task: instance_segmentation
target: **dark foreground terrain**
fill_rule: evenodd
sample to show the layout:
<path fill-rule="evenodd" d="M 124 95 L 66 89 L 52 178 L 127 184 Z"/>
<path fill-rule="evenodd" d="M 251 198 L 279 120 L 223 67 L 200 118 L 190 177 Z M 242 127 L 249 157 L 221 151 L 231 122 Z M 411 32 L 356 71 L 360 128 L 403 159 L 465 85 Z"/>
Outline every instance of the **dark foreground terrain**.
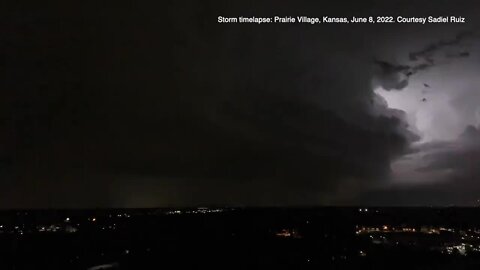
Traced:
<path fill-rule="evenodd" d="M 4 211 L 0 213 L 0 269 L 199 269 L 203 268 L 244 269 L 480 269 L 480 209 L 476 208 L 319 208 L 299 209 L 261 208 L 257 209 L 231 208 L 159 209 L 66 210 Z"/>

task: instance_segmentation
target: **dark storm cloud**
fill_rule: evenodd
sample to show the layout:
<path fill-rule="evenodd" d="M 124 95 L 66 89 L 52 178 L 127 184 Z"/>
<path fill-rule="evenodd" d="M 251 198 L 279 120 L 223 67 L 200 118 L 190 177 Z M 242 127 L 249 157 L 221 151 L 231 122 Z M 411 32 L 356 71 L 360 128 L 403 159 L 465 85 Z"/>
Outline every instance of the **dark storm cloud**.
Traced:
<path fill-rule="evenodd" d="M 464 131 L 456 140 L 445 142 L 434 142 L 422 144 L 416 147 L 418 151 L 422 156 L 423 162 L 417 162 L 427 164 L 417 168 L 417 172 L 421 173 L 425 179 L 432 178 L 432 175 L 440 176 L 444 179 L 435 179 L 438 181 L 418 183 L 414 185 L 406 185 L 372 191 L 363 195 L 362 199 L 366 204 L 405 205 L 433 205 L 437 206 L 452 205 L 464 205 L 468 206 L 477 205 L 480 200 L 479 194 L 480 190 L 478 179 L 480 179 L 480 169 L 478 165 L 480 162 L 480 132 L 477 127 L 471 126 L 467 126 Z"/>
<path fill-rule="evenodd" d="M 333 25 L 329 26 L 216 24 L 216 16 L 271 16 L 275 14 L 327 14 L 342 16 L 369 14 L 376 2 L 354 2 L 333 7 L 318 3 L 290 4 L 212 1 L 172 1 L 165 4 L 80 7 L 67 5 L 57 9 L 39 8 L 28 13 L 35 15 L 19 21 L 20 16 L 3 17 L 8 34 L 1 37 L 5 70 L 2 79 L 1 115 L 5 121 L 1 128 L 1 158 L 5 174 L 1 181 L 0 200 L 2 207 L 40 207 L 147 206 L 217 204 L 282 205 L 341 203 L 387 179 L 390 172 L 390 161 L 402 155 L 417 137 L 409 131 L 404 111 L 390 108 L 372 89 L 372 79 L 381 78 L 383 87 L 400 89 L 406 86 L 406 71 L 384 61 L 382 68 L 371 63 L 377 49 L 375 42 L 391 29 L 384 27 Z"/>
<path fill-rule="evenodd" d="M 434 63 L 434 55 L 440 51 L 444 50 L 444 49 L 453 47 L 457 47 L 467 40 L 472 38 L 476 36 L 473 31 L 465 31 L 457 34 L 453 39 L 447 40 L 441 40 L 435 43 L 429 44 L 421 50 L 409 53 L 409 59 L 412 61 L 424 61 L 433 65 Z M 469 56 L 462 52 L 458 54 L 459 57 L 464 56 Z"/>
<path fill-rule="evenodd" d="M 370 87 L 373 73 L 370 61 L 372 47 L 353 29 L 345 28 L 349 35 L 333 37 L 326 43 L 324 37 L 336 32 L 336 28 L 324 28 L 321 33 L 312 28 L 224 25 L 198 25 L 187 21 L 176 25 L 173 41 L 179 42 L 173 50 L 178 71 L 173 77 L 175 87 L 187 100 L 189 108 L 180 108 L 186 118 L 167 128 L 170 133 L 191 132 L 170 138 L 169 145 L 172 151 L 158 157 L 163 163 L 152 162 L 148 165 L 133 169 L 130 158 L 121 168 L 131 168 L 134 175 L 146 173 L 152 176 L 190 178 L 211 187 L 211 179 L 221 179 L 233 186 L 240 181 L 252 187 L 247 203 L 258 199 L 257 187 L 269 183 L 271 203 L 281 201 L 293 195 L 296 203 L 332 202 L 338 192 L 355 193 L 388 176 L 390 160 L 404 151 L 411 137 L 399 112 L 383 107 L 381 113 L 374 116 L 371 112 L 375 95 Z M 206 191 L 204 196 L 217 197 L 216 193 Z M 194 118 L 196 123 L 182 122 Z"/>
<path fill-rule="evenodd" d="M 348 197 L 389 175 L 389 160 L 404 151 L 409 140 L 402 114 L 381 105 L 372 113 L 375 97 L 372 88 L 371 44 L 356 29 L 342 28 L 346 35 L 334 37 L 337 27 L 319 29 L 297 26 L 220 25 L 214 20 L 219 15 L 272 12 L 271 7 L 213 3 L 190 3 L 188 11 L 176 4 L 167 4 L 167 18 L 160 18 L 153 10 L 118 7 L 109 11 L 107 21 L 101 10 L 89 12 L 86 18 L 73 8 L 65 13 L 47 10 L 25 21 L 9 21 L 15 31 L 2 40 L 14 45 L 7 57 L 8 72 L 3 81 L 12 91 L 11 107 L 2 107 L 9 123 L 1 128 L 7 142 L 1 145 L 5 171 L 10 171 L 2 197 L 2 205 L 62 205 L 66 206 L 127 204 L 132 206 L 144 203 L 143 195 L 160 187 L 178 195 L 148 200 L 148 204 L 242 203 L 251 204 L 310 204 L 335 202 L 337 194 Z M 291 11 L 286 7 L 278 9 L 279 13 Z M 308 7 L 301 7 L 299 12 L 308 11 Z"/>
<path fill-rule="evenodd" d="M 377 67 L 377 71 L 374 78 L 381 87 L 386 90 L 400 90 L 404 88 L 408 85 L 408 77 L 413 74 L 413 71 L 410 71 L 411 67 L 407 65 L 393 64 L 388 62 L 374 59 L 374 63 Z"/>
<path fill-rule="evenodd" d="M 455 37 L 449 40 L 442 40 L 426 45 L 423 49 L 409 53 L 409 64 L 404 64 L 392 63 L 382 60 L 374 59 L 374 63 L 377 68 L 375 78 L 378 84 L 385 90 L 401 90 L 408 86 L 410 76 L 414 75 L 420 71 L 424 71 L 433 67 L 439 64 L 446 64 L 443 60 L 448 59 L 463 58 L 471 56 L 467 45 L 469 41 L 479 38 L 473 31 L 464 31 L 455 35 Z"/>
<path fill-rule="evenodd" d="M 428 162 L 427 166 L 419 168 L 418 170 L 424 172 L 429 172 L 437 170 L 450 170 L 458 174 L 468 174 L 472 172 L 478 171 L 477 166 L 480 162 L 480 133 L 476 127 L 469 125 L 456 141 L 452 142 L 447 142 L 443 144 L 438 144 L 436 148 L 432 148 L 439 150 L 429 154 L 424 157 Z"/>
<path fill-rule="evenodd" d="M 445 106 L 451 106 L 450 114 L 454 116 L 451 121 L 455 124 L 455 132 L 449 133 L 455 136 L 460 133 L 457 138 L 449 139 L 446 135 L 444 141 L 428 140 L 424 143 L 411 145 L 411 152 L 401 158 L 396 160 L 392 166 L 394 170 L 391 184 L 383 187 L 375 188 L 359 196 L 359 201 L 373 205 L 414 205 L 418 206 L 431 205 L 439 206 L 452 205 L 478 205 L 480 189 L 479 185 L 480 171 L 478 165 L 480 161 L 480 136 L 478 128 L 478 81 L 475 76 L 469 75 L 478 73 L 477 50 L 473 45 L 479 42 L 473 34 L 472 36 L 464 37 L 460 43 L 451 42 L 452 48 L 443 47 L 434 52 L 435 58 L 432 65 L 427 64 L 422 68 L 429 71 L 428 84 L 417 80 L 417 87 L 429 88 L 431 84 L 433 90 L 446 95 L 447 99 Z M 445 124 L 444 119 L 432 112 L 425 115 L 435 117 L 426 131 L 433 131 Z M 449 86 L 432 86 L 440 81 L 453 83 Z M 407 89 L 421 91 L 414 86 Z M 445 71 L 437 75 L 438 68 Z M 430 109 L 439 107 L 432 103 Z M 473 58 L 464 60 L 456 59 L 467 57 Z M 444 75 L 445 81 L 439 77 Z M 453 57 L 457 62 L 451 62 Z M 434 98 L 433 94 L 427 99 Z M 421 111 L 423 106 L 417 108 Z"/>

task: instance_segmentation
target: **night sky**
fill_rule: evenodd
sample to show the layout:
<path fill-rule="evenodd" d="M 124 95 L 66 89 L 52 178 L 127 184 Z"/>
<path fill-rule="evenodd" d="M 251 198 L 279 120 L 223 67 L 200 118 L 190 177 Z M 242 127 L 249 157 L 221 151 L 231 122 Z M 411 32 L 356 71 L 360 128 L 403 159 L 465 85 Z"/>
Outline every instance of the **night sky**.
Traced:
<path fill-rule="evenodd" d="M 239 206 L 363 205 L 480 205 L 480 4 L 476 1 L 220 1 L 138 1 L 130 3 L 68 3 L 51 6 L 4 5 L 0 12 L 0 208 L 147 207 L 220 205 Z M 217 16 L 368 16 L 373 14 L 398 16 L 462 16 L 468 18 L 465 24 L 321 24 L 218 24 Z"/>

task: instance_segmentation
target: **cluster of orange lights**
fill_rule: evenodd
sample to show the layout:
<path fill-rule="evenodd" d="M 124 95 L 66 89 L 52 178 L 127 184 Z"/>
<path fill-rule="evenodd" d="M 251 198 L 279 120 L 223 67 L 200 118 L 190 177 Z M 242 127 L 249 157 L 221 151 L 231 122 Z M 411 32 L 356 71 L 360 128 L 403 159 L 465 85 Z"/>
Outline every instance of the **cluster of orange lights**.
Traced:
<path fill-rule="evenodd" d="M 435 227 L 423 227 L 419 229 L 418 228 L 408 227 L 396 227 L 385 225 L 381 226 L 375 227 L 366 227 L 362 226 L 362 227 L 357 226 L 356 229 L 356 234 L 382 233 L 414 233 L 419 232 L 417 233 L 432 234 L 439 234 L 443 231 L 452 232 L 456 231 L 455 230 L 442 227 L 437 228 Z"/>
<path fill-rule="evenodd" d="M 413 233 L 417 232 L 417 228 L 403 227 L 398 228 L 394 227 L 390 227 L 387 225 L 382 225 L 384 226 L 376 227 L 359 227 L 357 226 L 356 234 L 366 234 L 379 232 L 388 233 L 392 233 L 409 232 L 413 232 Z"/>
<path fill-rule="evenodd" d="M 275 236 L 283 238 L 301 238 L 301 236 L 298 232 L 297 230 L 293 229 L 283 229 L 278 232 L 275 233 Z"/>

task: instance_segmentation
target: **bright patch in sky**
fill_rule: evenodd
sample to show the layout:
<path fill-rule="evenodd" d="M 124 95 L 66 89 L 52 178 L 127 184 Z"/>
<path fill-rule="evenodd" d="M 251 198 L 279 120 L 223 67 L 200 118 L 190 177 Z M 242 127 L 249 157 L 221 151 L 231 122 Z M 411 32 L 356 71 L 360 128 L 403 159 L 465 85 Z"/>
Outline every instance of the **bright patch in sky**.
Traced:
<path fill-rule="evenodd" d="M 480 76 L 478 76 L 478 67 L 473 62 L 478 62 L 478 58 L 465 60 L 460 63 L 441 66 L 424 73 L 411 77 L 408 86 L 401 90 L 392 90 L 388 91 L 381 88 L 375 89 L 375 93 L 384 98 L 388 107 L 404 111 L 411 130 L 421 136 L 421 141 L 411 144 L 412 148 L 423 149 L 401 157 L 391 162 L 392 176 L 390 184 L 395 185 L 415 185 L 441 182 L 451 178 L 453 171 L 446 169 L 442 169 L 423 172 L 418 169 L 429 165 L 429 160 L 425 157 L 437 151 L 451 151 L 446 148 L 422 148 L 421 146 L 427 143 L 442 141 L 442 145 L 449 141 L 455 145 L 459 137 L 468 125 L 478 126 L 480 122 L 480 92 L 477 87 L 480 83 Z"/>
<path fill-rule="evenodd" d="M 457 113 L 451 104 L 451 98 L 446 91 L 439 90 L 436 85 L 436 89 L 432 89 L 433 86 L 428 87 L 420 83 L 411 82 L 409 86 L 400 91 L 396 90 L 387 91 L 379 88 L 374 91 L 386 100 L 389 108 L 399 109 L 405 111 L 407 115 L 407 119 L 412 130 L 422 137 L 421 141 L 426 142 L 440 140 L 453 140 L 462 132 L 465 127 L 459 120 Z"/>

